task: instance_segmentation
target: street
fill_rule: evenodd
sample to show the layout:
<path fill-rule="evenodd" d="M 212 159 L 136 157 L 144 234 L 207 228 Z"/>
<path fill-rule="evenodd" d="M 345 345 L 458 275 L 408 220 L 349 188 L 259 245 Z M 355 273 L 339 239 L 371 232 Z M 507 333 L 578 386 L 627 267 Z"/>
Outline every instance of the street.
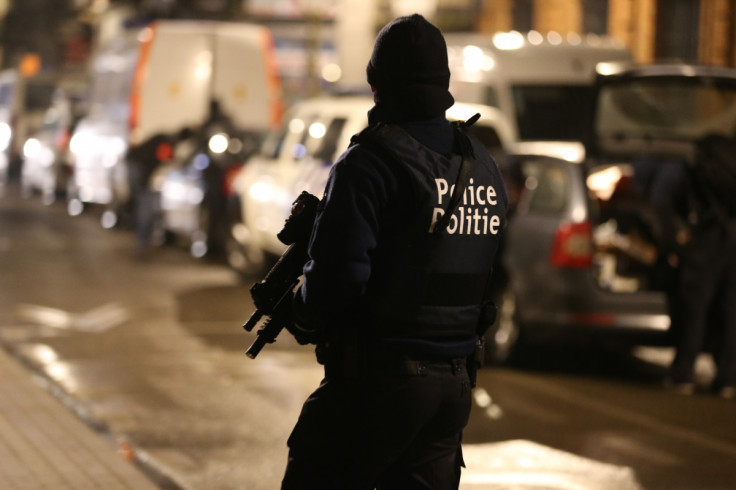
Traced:
<path fill-rule="evenodd" d="M 135 253 L 135 238 L 129 229 L 101 229 L 96 209 L 75 217 L 68 216 L 63 201 L 45 207 L 38 198 L 22 199 L 12 186 L 0 198 L 0 344 L 25 366 L 49 378 L 55 395 L 94 429 L 113 435 L 121 447 L 158 472 L 161 488 L 210 489 L 277 489 L 286 461 L 286 441 L 304 400 L 321 379 L 321 369 L 309 347 L 300 346 L 285 332 L 253 361 L 243 354 L 256 335 L 240 328 L 253 311 L 248 284 L 221 263 L 193 259 L 184 248 L 161 246 L 143 261 Z M 481 371 L 470 422 L 463 439 L 467 470 L 463 473 L 462 489 L 580 488 L 589 489 L 728 489 L 736 486 L 736 403 L 703 393 L 683 397 L 660 388 L 670 351 L 640 348 L 633 354 L 602 348 L 543 348 L 534 364 L 523 368 L 487 367 Z M 708 358 L 700 364 L 702 376 L 709 376 Z"/>

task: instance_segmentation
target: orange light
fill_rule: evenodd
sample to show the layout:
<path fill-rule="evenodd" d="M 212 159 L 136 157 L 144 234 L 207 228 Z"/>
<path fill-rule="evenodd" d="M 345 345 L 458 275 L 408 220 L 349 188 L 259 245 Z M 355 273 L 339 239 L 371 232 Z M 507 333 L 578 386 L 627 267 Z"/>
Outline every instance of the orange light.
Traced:
<path fill-rule="evenodd" d="M 24 55 L 19 65 L 19 70 L 22 76 L 26 77 L 30 77 L 34 76 L 38 74 L 41 68 L 41 60 L 40 56 L 34 53 Z"/>

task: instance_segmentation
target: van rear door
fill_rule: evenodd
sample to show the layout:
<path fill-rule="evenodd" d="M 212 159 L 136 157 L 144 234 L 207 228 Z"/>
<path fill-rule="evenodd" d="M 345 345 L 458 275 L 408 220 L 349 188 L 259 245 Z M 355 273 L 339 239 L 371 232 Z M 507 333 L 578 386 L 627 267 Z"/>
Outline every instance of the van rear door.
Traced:
<path fill-rule="evenodd" d="M 162 22 L 157 24 L 150 30 L 144 31 L 136 80 L 142 80 L 141 85 L 134 88 L 138 94 L 139 100 L 133 106 L 132 120 L 141 139 L 160 132 L 174 133 L 185 126 L 197 127 L 206 119 L 209 101 L 213 54 L 212 49 L 212 37 L 202 30 Z"/>
<path fill-rule="evenodd" d="M 281 88 L 275 58 L 272 36 L 266 28 L 254 25 L 234 24 L 219 24 L 216 29 L 217 34 L 216 38 L 212 94 L 221 104 L 226 113 L 230 116 L 238 127 L 247 131 L 263 132 L 278 129 L 282 119 Z"/>

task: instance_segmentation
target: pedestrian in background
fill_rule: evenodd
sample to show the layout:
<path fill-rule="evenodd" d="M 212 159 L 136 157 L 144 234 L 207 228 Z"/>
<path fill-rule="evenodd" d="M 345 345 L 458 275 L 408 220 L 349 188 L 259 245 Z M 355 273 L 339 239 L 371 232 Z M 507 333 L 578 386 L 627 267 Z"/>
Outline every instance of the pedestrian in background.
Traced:
<path fill-rule="evenodd" d="M 736 398 L 736 198 L 736 140 L 720 135 L 710 135 L 698 142 L 695 164 L 690 175 L 690 233 L 679 257 L 677 312 L 679 316 L 676 343 L 676 355 L 671 367 L 670 387 L 681 393 L 688 394 L 696 390 L 695 364 L 698 355 L 707 348 L 706 342 L 710 337 L 717 373 L 711 389 L 724 398 Z"/>
<path fill-rule="evenodd" d="M 369 128 L 353 137 L 353 143 L 332 168 L 314 225 L 303 282 L 294 296 L 295 324 L 288 327 L 300 343 L 315 343 L 318 361 L 325 365 L 325 377 L 315 392 L 308 398 L 288 442 L 289 456 L 282 489 L 457 489 L 463 462 L 460 440 L 470 412 L 474 354 L 494 310 L 487 300 L 492 266 L 506 219 L 507 197 L 498 167 L 480 142 L 446 119 L 445 112 L 455 102 L 448 90 L 450 75 L 445 41 L 440 30 L 418 14 L 396 19 L 379 31 L 366 74 L 374 93 L 375 106 L 368 113 Z"/>
<path fill-rule="evenodd" d="M 155 223 L 155 218 L 159 203 L 159 197 L 152 187 L 151 178 L 162 163 L 173 158 L 176 145 L 180 142 L 189 138 L 193 132 L 188 128 L 184 128 L 175 134 L 158 133 L 151 136 L 139 144 L 130 146 L 126 154 L 126 158 L 134 227 L 136 239 L 136 251 L 140 258 L 145 258 L 149 251 Z"/>

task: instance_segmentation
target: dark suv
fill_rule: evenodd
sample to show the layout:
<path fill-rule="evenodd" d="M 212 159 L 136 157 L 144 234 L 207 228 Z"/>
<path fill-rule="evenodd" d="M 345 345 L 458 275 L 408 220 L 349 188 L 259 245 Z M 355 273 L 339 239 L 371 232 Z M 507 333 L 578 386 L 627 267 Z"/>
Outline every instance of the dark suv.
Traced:
<path fill-rule="evenodd" d="M 581 164 L 544 156 L 512 155 L 498 162 L 507 171 L 510 196 L 518 195 L 508 227 L 501 260 L 498 289 L 499 318 L 487 335 L 490 359 L 499 363 L 524 350 L 521 340 L 545 338 L 549 336 L 619 338 L 638 343 L 667 343 L 670 324 L 665 295 L 669 267 L 657 245 L 658 221 L 647 196 L 638 191 L 643 174 L 636 162 L 646 161 L 655 166 L 675 159 L 692 166 L 695 141 L 714 132 L 733 138 L 736 127 L 736 70 L 686 65 L 653 65 L 640 67 L 601 63 L 598 67 L 596 103 L 586 141 L 586 158 Z"/>

